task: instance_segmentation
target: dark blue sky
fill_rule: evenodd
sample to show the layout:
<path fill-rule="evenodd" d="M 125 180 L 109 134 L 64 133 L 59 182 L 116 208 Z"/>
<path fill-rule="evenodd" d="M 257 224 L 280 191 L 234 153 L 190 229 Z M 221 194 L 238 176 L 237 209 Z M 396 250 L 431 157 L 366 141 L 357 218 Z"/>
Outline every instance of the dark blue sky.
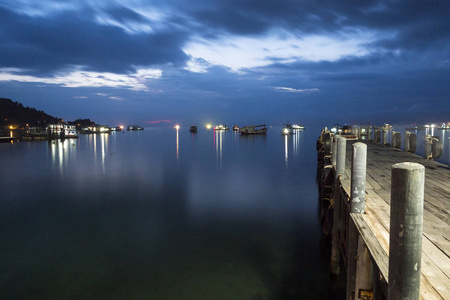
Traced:
<path fill-rule="evenodd" d="M 65 119 L 89 118 L 99 123 L 113 125 L 134 123 L 144 125 L 164 120 L 185 124 L 225 123 L 242 125 L 256 123 L 280 125 L 286 121 L 325 126 L 335 123 L 407 123 L 450 122 L 450 1 L 378 1 L 212 0 L 118 1 L 0 0 L 0 95 Z"/>

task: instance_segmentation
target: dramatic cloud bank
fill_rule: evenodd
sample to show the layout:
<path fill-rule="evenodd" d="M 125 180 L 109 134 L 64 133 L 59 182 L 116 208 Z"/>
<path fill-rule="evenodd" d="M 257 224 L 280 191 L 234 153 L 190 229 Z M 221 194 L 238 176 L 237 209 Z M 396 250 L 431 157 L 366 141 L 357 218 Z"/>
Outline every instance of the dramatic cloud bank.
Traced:
<path fill-rule="evenodd" d="M 446 1 L 421 2 L 393 1 L 322 1 L 318 3 L 313 1 L 207 0 L 192 1 L 170 0 L 157 2 L 140 0 L 126 1 L 55 1 L 5 0 L 0 3 L 0 95 L 66 119 L 89 117 L 108 124 L 126 121 L 138 123 L 169 120 L 200 123 L 205 120 L 232 123 L 259 121 L 277 124 L 287 119 L 309 124 L 326 125 L 333 122 L 412 123 L 450 121 L 449 81 L 450 75 L 450 4 Z M 323 115 L 324 106 L 331 111 Z"/>

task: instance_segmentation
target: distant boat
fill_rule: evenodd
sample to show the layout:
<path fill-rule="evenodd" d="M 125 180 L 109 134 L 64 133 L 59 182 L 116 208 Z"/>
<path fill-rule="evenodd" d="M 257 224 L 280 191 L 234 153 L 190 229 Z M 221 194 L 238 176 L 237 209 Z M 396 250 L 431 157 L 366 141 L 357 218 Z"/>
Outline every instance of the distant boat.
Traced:
<path fill-rule="evenodd" d="M 302 125 L 296 124 L 292 124 L 291 126 L 293 130 L 303 130 L 306 128 Z"/>
<path fill-rule="evenodd" d="M 232 127 L 233 131 L 239 132 L 239 126 L 237 125 L 233 125 Z"/>
<path fill-rule="evenodd" d="M 216 131 L 225 131 L 230 130 L 228 129 L 230 128 L 225 125 L 215 125 L 213 129 Z"/>
<path fill-rule="evenodd" d="M 262 134 L 266 134 L 267 130 L 266 126 L 264 123 L 263 125 L 249 126 L 245 126 L 241 128 L 240 129 L 239 131 L 241 135 L 253 135 Z"/>
<path fill-rule="evenodd" d="M 189 131 L 192 133 L 197 133 L 197 129 L 198 129 L 196 125 L 191 125 Z"/>
<path fill-rule="evenodd" d="M 76 130 L 72 130 L 68 129 L 70 130 L 65 130 L 65 138 L 78 138 L 78 132 Z"/>
<path fill-rule="evenodd" d="M 144 128 L 137 125 L 128 125 L 127 130 L 131 131 L 135 131 L 144 130 Z"/>
<path fill-rule="evenodd" d="M 13 137 L 6 137 L 0 136 L 0 143 L 10 143 L 16 139 Z"/>
<path fill-rule="evenodd" d="M 291 135 L 293 132 L 292 125 L 290 124 L 283 124 L 282 130 L 281 133 L 283 135 Z"/>

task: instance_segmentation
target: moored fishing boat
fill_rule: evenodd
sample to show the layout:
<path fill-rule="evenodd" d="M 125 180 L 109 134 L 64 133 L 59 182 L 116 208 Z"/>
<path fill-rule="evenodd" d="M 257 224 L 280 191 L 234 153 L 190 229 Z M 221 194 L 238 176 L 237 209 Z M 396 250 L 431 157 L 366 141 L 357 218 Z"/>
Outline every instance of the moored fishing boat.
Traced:
<path fill-rule="evenodd" d="M 298 124 L 292 124 L 291 126 L 293 130 L 298 130 L 296 131 L 303 130 L 306 128 L 302 125 Z"/>
<path fill-rule="evenodd" d="M 216 131 L 225 131 L 230 130 L 228 129 L 230 128 L 225 125 L 219 124 L 221 125 L 215 125 L 213 129 Z"/>
<path fill-rule="evenodd" d="M 189 131 L 192 133 L 197 133 L 198 128 L 197 127 L 196 125 L 191 125 Z"/>
<path fill-rule="evenodd" d="M 281 132 L 282 135 L 291 135 L 293 132 L 292 125 L 290 124 L 283 124 L 283 126 Z"/>
<path fill-rule="evenodd" d="M 128 125 L 127 130 L 131 131 L 135 131 L 144 130 L 144 128 L 137 125 Z"/>
<path fill-rule="evenodd" d="M 249 126 L 245 126 L 241 128 L 240 129 L 239 131 L 241 135 L 251 135 L 262 134 L 266 134 L 267 130 L 266 126 L 264 123 L 263 125 Z"/>

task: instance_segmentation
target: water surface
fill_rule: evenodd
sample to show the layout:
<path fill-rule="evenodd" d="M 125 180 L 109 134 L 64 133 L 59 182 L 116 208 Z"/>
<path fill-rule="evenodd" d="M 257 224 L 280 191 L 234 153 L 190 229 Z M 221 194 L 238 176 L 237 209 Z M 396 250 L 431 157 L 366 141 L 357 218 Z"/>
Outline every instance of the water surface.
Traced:
<path fill-rule="evenodd" d="M 342 290 L 329 285 L 329 252 L 321 236 L 316 171 L 317 166 L 315 144 L 321 128 L 309 129 L 290 137 L 280 136 L 280 128 L 269 128 L 267 136 L 241 136 L 230 131 L 221 133 L 199 128 L 198 134 L 190 134 L 187 128 L 147 128 L 143 131 L 81 136 L 77 140 L 20 142 L 12 144 L 0 144 L 0 215 L 1 233 L 0 256 L 0 299 L 330 299 L 343 297 Z"/>

